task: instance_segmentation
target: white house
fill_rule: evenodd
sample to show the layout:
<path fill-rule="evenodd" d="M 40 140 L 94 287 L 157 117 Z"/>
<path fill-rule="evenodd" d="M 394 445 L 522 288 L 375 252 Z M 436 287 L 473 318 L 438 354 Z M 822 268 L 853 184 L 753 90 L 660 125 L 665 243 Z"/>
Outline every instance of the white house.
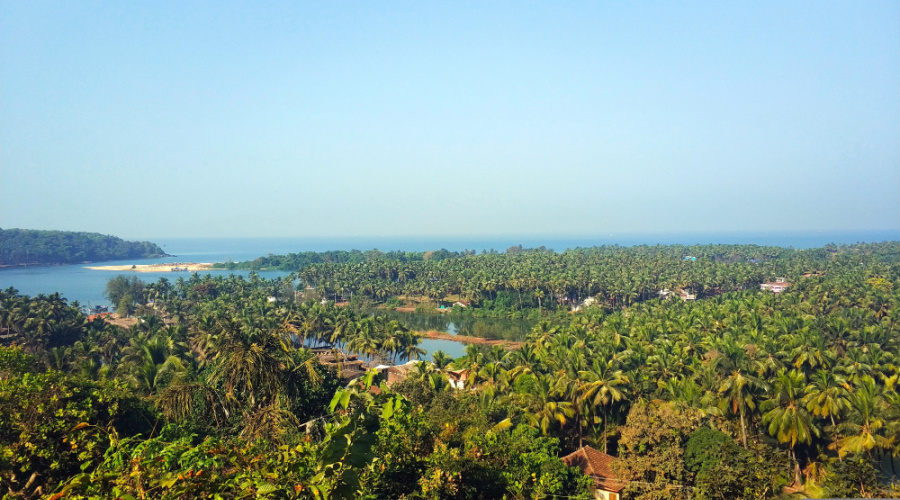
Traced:
<path fill-rule="evenodd" d="M 775 279 L 775 282 L 763 283 L 760 285 L 760 289 L 766 291 L 770 291 L 774 293 L 781 293 L 791 285 L 791 283 L 787 282 L 784 277 L 779 277 Z"/>

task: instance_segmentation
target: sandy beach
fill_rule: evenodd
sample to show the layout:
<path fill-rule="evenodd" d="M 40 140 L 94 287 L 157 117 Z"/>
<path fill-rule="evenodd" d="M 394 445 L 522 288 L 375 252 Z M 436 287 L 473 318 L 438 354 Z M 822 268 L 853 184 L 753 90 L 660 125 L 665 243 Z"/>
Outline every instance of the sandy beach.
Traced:
<path fill-rule="evenodd" d="M 212 268 L 213 263 L 158 263 L 160 264 L 130 265 L 92 266 L 86 266 L 86 269 L 108 271 L 122 271 L 145 272 L 195 272 L 208 270 Z"/>

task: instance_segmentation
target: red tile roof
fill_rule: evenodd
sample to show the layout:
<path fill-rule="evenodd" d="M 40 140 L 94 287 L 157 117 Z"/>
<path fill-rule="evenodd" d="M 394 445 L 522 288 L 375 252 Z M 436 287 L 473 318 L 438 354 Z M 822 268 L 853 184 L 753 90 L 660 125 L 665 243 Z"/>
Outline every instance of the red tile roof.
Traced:
<path fill-rule="evenodd" d="M 566 465 L 579 468 L 587 475 L 595 479 L 600 487 L 604 490 L 617 493 L 624 489 L 624 483 L 617 478 L 611 467 L 612 462 L 616 459 L 589 446 L 585 446 L 566 456 L 561 459 Z"/>

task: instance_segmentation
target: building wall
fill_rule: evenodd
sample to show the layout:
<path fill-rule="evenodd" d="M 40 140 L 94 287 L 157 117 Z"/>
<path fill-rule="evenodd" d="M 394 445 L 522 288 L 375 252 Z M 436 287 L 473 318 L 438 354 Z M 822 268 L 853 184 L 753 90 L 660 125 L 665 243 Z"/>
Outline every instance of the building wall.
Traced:
<path fill-rule="evenodd" d="M 605 490 L 599 489 L 601 488 L 596 488 L 594 492 L 594 498 L 597 500 L 620 500 L 620 496 L 616 493 L 609 492 Z"/>

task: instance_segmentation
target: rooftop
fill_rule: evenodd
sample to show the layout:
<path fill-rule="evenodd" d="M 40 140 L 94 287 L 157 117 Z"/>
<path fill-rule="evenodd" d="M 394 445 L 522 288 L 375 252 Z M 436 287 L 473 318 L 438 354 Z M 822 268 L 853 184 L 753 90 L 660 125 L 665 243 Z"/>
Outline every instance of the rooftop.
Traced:
<path fill-rule="evenodd" d="M 617 478 L 611 467 L 616 458 L 587 446 L 583 447 L 561 459 L 566 465 L 580 468 L 585 474 L 594 478 L 598 482 L 598 486 L 607 491 L 614 492 L 618 492 L 624 489 L 624 483 Z"/>

